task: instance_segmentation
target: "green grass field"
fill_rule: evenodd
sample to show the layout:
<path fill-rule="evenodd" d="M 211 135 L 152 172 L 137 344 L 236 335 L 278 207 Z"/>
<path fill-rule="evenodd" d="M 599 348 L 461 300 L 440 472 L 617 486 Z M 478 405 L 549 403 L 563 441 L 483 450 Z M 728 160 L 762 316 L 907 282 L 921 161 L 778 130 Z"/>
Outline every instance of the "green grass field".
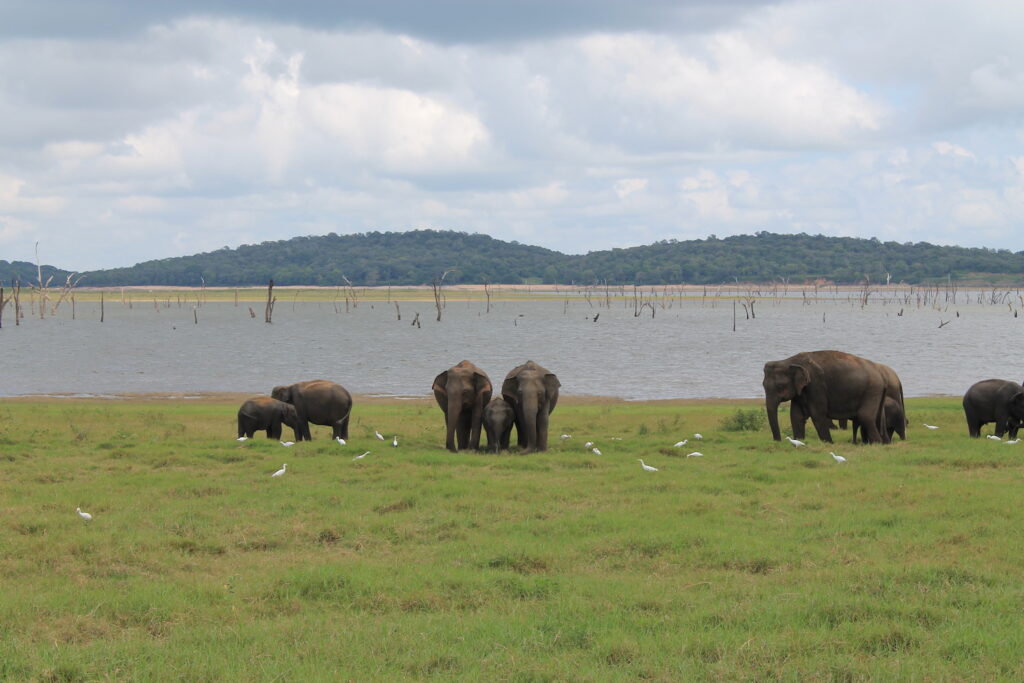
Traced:
<path fill-rule="evenodd" d="M 287 448 L 265 438 L 235 442 L 235 401 L 145 401 L 11 400 L 0 402 L 0 678 L 15 680 L 333 680 L 456 679 L 479 680 L 862 680 L 1021 680 L 1024 676 L 1022 489 L 1024 446 L 968 439 L 958 399 L 910 400 L 910 440 L 888 446 L 851 446 L 842 432 L 833 446 L 809 437 L 806 449 L 771 441 L 768 431 L 724 431 L 722 421 L 757 404 L 561 402 L 552 417 L 552 450 L 525 456 L 445 452 L 440 410 L 428 401 L 356 403 L 349 447 L 331 442 L 328 428 L 314 428 L 315 441 Z M 371 438 L 373 429 L 400 437 L 397 449 Z M 585 440 L 595 440 L 603 456 L 583 451 Z M 76 505 L 95 515 L 91 523 L 76 516 Z M 639 457 L 661 471 L 642 471 Z M 269 477 L 286 461 L 286 476 Z M 696 446 L 706 457 L 684 458 Z M 836 465 L 830 449 L 849 459 Z"/>

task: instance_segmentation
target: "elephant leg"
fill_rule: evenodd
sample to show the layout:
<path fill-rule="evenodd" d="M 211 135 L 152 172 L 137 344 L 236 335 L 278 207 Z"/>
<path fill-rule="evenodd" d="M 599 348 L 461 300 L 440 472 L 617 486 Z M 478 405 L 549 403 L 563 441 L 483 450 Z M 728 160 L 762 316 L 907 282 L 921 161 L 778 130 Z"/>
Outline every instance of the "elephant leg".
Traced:
<path fill-rule="evenodd" d="M 459 421 L 457 427 L 457 439 L 459 451 L 469 448 L 470 438 L 470 429 L 471 413 L 464 410 L 460 415 Z"/>
<path fill-rule="evenodd" d="M 349 438 L 349 423 L 351 415 L 351 410 L 342 420 L 337 423 L 338 425 L 336 436 L 346 440 Z"/>
<path fill-rule="evenodd" d="M 832 443 L 831 434 L 829 428 L 831 421 L 827 416 L 812 413 L 811 418 L 820 440 L 826 443 Z M 793 437 L 799 439 L 802 437 Z"/>
<path fill-rule="evenodd" d="M 512 428 L 512 424 L 509 424 L 502 432 L 499 441 L 500 448 L 503 450 L 508 450 L 510 447 L 510 439 Z"/>
<path fill-rule="evenodd" d="M 857 420 L 853 418 L 852 422 L 852 426 L 851 430 L 852 432 L 852 436 L 851 443 L 855 444 L 858 442 L 857 437 L 858 431 L 860 426 Z"/>
<path fill-rule="evenodd" d="M 474 450 L 480 450 L 480 443 L 482 420 L 482 407 L 479 403 L 475 402 L 470 415 L 470 429 L 468 447 Z"/>
<path fill-rule="evenodd" d="M 878 416 L 877 408 L 873 405 L 869 405 L 861 408 L 856 417 L 860 424 L 863 442 L 868 444 L 873 443 L 882 443 L 883 439 L 879 431 L 877 422 Z"/>
<path fill-rule="evenodd" d="M 282 424 L 279 420 L 274 420 L 270 422 L 270 426 L 267 431 L 268 437 L 274 439 L 281 440 L 282 432 Z"/>
<path fill-rule="evenodd" d="M 546 406 L 541 406 L 537 421 L 537 451 L 546 451 L 548 444 L 548 436 L 549 414 Z"/>
<path fill-rule="evenodd" d="M 790 409 L 791 429 L 793 433 L 793 438 L 800 440 L 805 439 L 806 429 L 806 424 L 807 416 L 804 412 L 802 407 L 796 399 L 790 402 Z"/>

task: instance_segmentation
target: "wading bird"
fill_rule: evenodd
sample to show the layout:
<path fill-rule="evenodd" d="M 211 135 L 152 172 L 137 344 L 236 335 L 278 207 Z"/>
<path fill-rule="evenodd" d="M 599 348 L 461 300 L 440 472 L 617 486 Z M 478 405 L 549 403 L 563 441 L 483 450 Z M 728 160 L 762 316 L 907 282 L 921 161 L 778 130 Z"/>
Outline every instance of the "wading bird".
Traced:
<path fill-rule="evenodd" d="M 680 447 L 684 446 L 688 443 L 688 439 L 684 439 L 684 440 L 676 442 L 673 447 Z"/>
<path fill-rule="evenodd" d="M 834 459 L 837 463 L 842 463 L 847 462 L 846 458 L 842 456 L 838 455 L 833 452 L 830 452 L 830 454 Z"/>
<path fill-rule="evenodd" d="M 367 451 L 355 457 L 354 456 L 353 460 L 358 460 L 363 458 L 368 455 L 371 451 Z"/>
<path fill-rule="evenodd" d="M 591 448 L 595 445 L 594 444 L 592 441 L 587 441 L 584 445 L 583 447 L 586 449 Z"/>
<path fill-rule="evenodd" d="M 249 438 L 248 437 L 243 435 L 243 436 L 237 438 L 236 441 L 243 442 L 241 441 L 245 441 Z"/>
<path fill-rule="evenodd" d="M 1021 439 L 1017 438 L 1018 439 L 1007 440 L 1005 443 L 1008 445 L 1016 444 L 1020 442 Z"/>
<path fill-rule="evenodd" d="M 397 435 L 396 434 L 393 438 L 392 445 L 393 447 L 397 447 L 398 445 Z"/>
<path fill-rule="evenodd" d="M 686 455 L 688 456 L 685 457 L 704 457 L 704 454 L 700 452 L 696 451 L 693 452 Z"/>
<path fill-rule="evenodd" d="M 76 509 L 77 514 L 84 520 L 88 522 L 92 520 L 93 516 L 87 512 L 83 512 L 79 506 Z"/>
<path fill-rule="evenodd" d="M 801 447 L 807 445 L 805 443 L 801 441 L 788 436 L 785 438 L 792 444 L 796 447 Z"/>
<path fill-rule="evenodd" d="M 290 447 L 294 445 L 294 442 L 290 441 L 284 442 L 286 441 L 280 441 L 281 445 L 286 447 Z"/>
<path fill-rule="evenodd" d="M 335 437 L 335 441 L 340 445 L 343 446 L 347 445 L 347 444 L 346 440 L 340 437 Z"/>
<path fill-rule="evenodd" d="M 641 464 L 643 469 L 646 471 L 656 472 L 659 471 L 658 468 L 645 464 L 643 460 L 642 459 L 638 459 Z"/>
<path fill-rule="evenodd" d="M 987 435 L 987 438 L 993 440 L 1002 441 L 1001 437 L 994 435 Z"/>
<path fill-rule="evenodd" d="M 596 448 L 592 448 L 592 452 L 596 455 L 600 456 L 602 453 L 599 449 L 595 447 Z"/>
<path fill-rule="evenodd" d="M 702 440 L 703 436 L 699 433 L 695 433 L 692 437 L 698 440 Z"/>
<path fill-rule="evenodd" d="M 286 471 L 287 465 L 286 463 L 282 465 L 282 468 L 274 472 L 271 476 L 273 478 L 283 476 Z"/>
<path fill-rule="evenodd" d="M 375 431 L 375 435 L 377 439 L 382 441 L 386 439 L 385 438 L 379 431 Z"/>
<path fill-rule="evenodd" d="M 923 426 L 927 428 L 928 429 L 933 430 L 938 429 L 938 426 L 932 425 L 926 424 L 928 423 L 923 423 Z"/>
<path fill-rule="evenodd" d="M 563 440 L 571 438 L 571 435 L 567 434 L 562 434 L 559 438 Z"/>

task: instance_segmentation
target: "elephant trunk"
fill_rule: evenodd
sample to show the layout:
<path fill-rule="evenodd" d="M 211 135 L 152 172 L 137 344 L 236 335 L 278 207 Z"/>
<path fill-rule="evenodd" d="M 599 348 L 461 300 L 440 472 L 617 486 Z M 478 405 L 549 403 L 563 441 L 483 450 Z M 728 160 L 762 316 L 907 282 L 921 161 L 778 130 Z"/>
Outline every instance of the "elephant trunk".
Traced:
<path fill-rule="evenodd" d="M 776 441 L 781 441 L 781 435 L 778 418 L 778 411 L 779 401 L 771 398 L 766 398 L 766 408 L 769 425 L 772 433 L 773 439 Z"/>
<path fill-rule="evenodd" d="M 533 451 L 537 450 L 538 444 L 538 420 L 539 402 L 536 395 L 525 395 L 522 400 L 523 427 L 526 435 L 526 447 L 527 451 Z"/>
<path fill-rule="evenodd" d="M 448 407 L 446 413 L 446 447 L 449 451 L 456 452 L 458 449 L 456 443 L 456 431 L 461 417 L 462 403 L 457 391 L 450 391 L 448 394 Z"/>

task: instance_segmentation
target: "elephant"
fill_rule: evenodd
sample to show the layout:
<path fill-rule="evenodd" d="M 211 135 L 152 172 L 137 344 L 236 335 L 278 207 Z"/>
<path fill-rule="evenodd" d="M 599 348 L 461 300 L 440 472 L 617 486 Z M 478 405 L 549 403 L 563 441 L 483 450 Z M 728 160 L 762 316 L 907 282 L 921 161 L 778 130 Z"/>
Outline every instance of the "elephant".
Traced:
<path fill-rule="evenodd" d="M 469 448 L 479 450 L 481 426 L 484 410 L 491 398 L 493 389 L 490 379 L 482 370 L 469 361 L 464 360 L 435 377 L 432 387 L 436 401 L 444 413 L 446 428 L 446 448 L 451 451 Z"/>
<path fill-rule="evenodd" d="M 799 353 L 779 361 L 765 363 L 763 384 L 766 398 L 766 409 L 774 441 L 782 440 L 777 415 L 779 402 L 791 401 L 790 414 L 794 439 L 804 439 L 806 418 L 810 417 L 821 441 L 832 443 L 829 429 L 832 419 L 859 419 L 865 443 L 885 442 L 880 425 L 884 425 L 884 400 L 887 384 L 885 375 L 876 363 L 855 355 L 833 350 L 825 350 Z"/>
<path fill-rule="evenodd" d="M 883 435 L 890 443 L 894 433 L 899 434 L 901 440 L 906 440 L 906 429 L 907 421 L 903 406 L 901 402 L 887 395 L 884 402 L 885 418 L 885 426 Z M 853 435 L 852 442 L 857 444 L 857 434 L 860 426 L 858 421 L 854 419 L 852 431 Z"/>
<path fill-rule="evenodd" d="M 547 449 L 547 443 L 549 416 L 557 404 L 560 382 L 554 374 L 532 361 L 528 361 L 508 372 L 504 380 L 501 392 L 504 399 L 511 404 L 515 412 L 515 422 L 519 446 L 527 451 L 543 451 Z"/>
<path fill-rule="evenodd" d="M 294 405 L 297 415 L 296 441 L 312 440 L 309 428 L 310 423 L 332 427 L 332 437 L 348 439 L 349 420 L 353 405 L 352 397 L 344 387 L 334 382 L 320 379 L 273 387 L 272 398 Z"/>
<path fill-rule="evenodd" d="M 1005 432 L 1009 432 L 1010 439 L 1017 438 L 1017 432 L 1024 419 L 1024 386 L 1008 380 L 988 379 L 976 383 L 969 388 L 963 397 L 963 405 L 970 437 L 976 438 L 980 436 L 980 428 L 988 422 L 995 422 L 995 435 L 1001 438 Z"/>
<path fill-rule="evenodd" d="M 487 436 L 488 450 L 495 452 L 509 448 L 511 430 L 515 422 L 515 409 L 501 396 L 496 396 L 484 407 L 483 422 Z"/>
<path fill-rule="evenodd" d="M 280 440 L 282 435 L 282 423 L 294 429 L 296 441 L 299 439 L 299 432 L 297 415 L 295 407 L 288 403 L 269 397 L 253 397 L 244 402 L 238 411 L 237 417 L 238 427 L 238 437 L 252 437 L 255 431 L 266 429 L 267 438 Z"/>

